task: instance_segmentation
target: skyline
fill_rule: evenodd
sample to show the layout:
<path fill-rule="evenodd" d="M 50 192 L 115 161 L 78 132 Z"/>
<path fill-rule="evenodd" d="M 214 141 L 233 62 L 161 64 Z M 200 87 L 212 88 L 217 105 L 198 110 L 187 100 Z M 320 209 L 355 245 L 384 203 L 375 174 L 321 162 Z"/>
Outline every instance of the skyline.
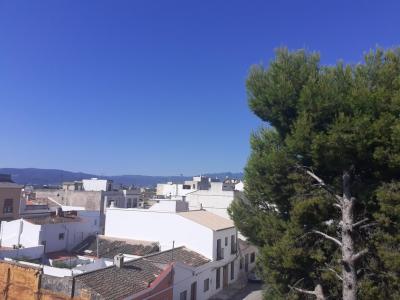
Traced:
<path fill-rule="evenodd" d="M 40 1 L 0 1 L 0 115 L 3 125 L 1 129 L 0 168 L 41 168 L 109 175 L 135 174 L 140 175 L 190 175 L 221 172 L 242 172 L 250 151 L 249 140 L 251 132 L 264 125 L 247 107 L 245 80 L 251 65 L 261 63 L 265 65 L 273 58 L 275 47 L 286 46 L 290 49 L 304 48 L 321 53 L 322 64 L 333 64 L 342 59 L 346 62 L 355 63 L 362 61 L 362 53 L 379 46 L 386 48 L 398 45 L 398 40 L 389 38 L 400 34 L 400 26 L 397 16 L 400 5 L 393 0 L 370 4 L 365 1 L 303 4 L 299 2 L 274 3 L 233 1 L 228 5 L 207 1 L 199 3 L 148 1 Z"/>

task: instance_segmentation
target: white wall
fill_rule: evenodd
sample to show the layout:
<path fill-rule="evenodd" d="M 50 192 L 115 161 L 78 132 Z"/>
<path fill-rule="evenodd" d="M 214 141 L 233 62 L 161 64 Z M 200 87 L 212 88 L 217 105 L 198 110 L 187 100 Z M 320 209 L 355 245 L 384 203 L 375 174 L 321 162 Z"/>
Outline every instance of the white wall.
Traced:
<path fill-rule="evenodd" d="M 235 235 L 235 242 L 237 242 L 236 229 L 234 228 L 230 228 L 232 229 L 228 229 L 215 232 L 214 239 L 214 244 L 215 246 L 213 250 L 213 256 L 215 261 L 217 258 L 217 240 L 221 238 L 221 248 L 223 248 L 224 252 L 224 258 L 220 261 L 226 262 L 230 261 L 236 257 L 236 254 L 231 254 L 231 235 Z M 226 246 L 225 244 L 225 238 L 228 238 L 228 242 Z"/>
<path fill-rule="evenodd" d="M 178 263 L 175 264 L 174 273 L 174 280 L 173 299 L 180 299 L 180 293 L 186 290 L 187 292 L 187 299 L 190 299 L 191 285 L 193 282 L 197 282 L 197 290 L 196 299 L 201 300 L 206 300 L 223 290 L 223 266 L 228 265 L 227 269 L 228 275 L 228 286 L 240 280 L 244 286 L 247 282 L 247 275 L 244 271 L 244 266 L 240 271 L 240 261 L 239 257 L 234 257 L 229 261 L 213 261 L 197 268 L 191 268 Z M 216 269 L 220 268 L 220 285 L 218 289 L 216 287 Z M 204 281 L 208 278 L 209 280 L 209 287 L 208 291 L 204 292 Z M 231 279 L 231 262 L 234 262 L 234 280 Z M 254 268 L 254 264 L 252 264 L 251 268 Z"/>
<path fill-rule="evenodd" d="M 39 236 L 40 234 L 41 226 L 39 225 L 32 224 L 22 219 L 12 221 L 8 222 L 4 221 L 1 224 L 1 246 L 6 247 L 14 247 L 12 246 L 20 244 L 27 248 L 28 247 L 32 247 L 40 245 L 40 240 Z"/>
<path fill-rule="evenodd" d="M 213 231 L 201 225 L 191 221 L 175 213 L 163 212 L 157 212 L 141 209 L 131 209 L 109 208 L 106 214 L 106 219 L 105 236 L 109 236 L 132 239 L 159 242 L 162 250 L 164 250 L 172 248 L 172 242 L 175 241 L 175 247 L 184 246 L 203 255 L 208 258 L 213 259 Z"/>
<path fill-rule="evenodd" d="M 83 188 L 86 191 L 107 191 L 107 186 L 108 180 L 98 179 L 84 179 L 82 180 Z"/>
<path fill-rule="evenodd" d="M 188 203 L 182 200 L 167 200 L 161 199 L 163 200 L 158 200 L 158 202 L 151 206 L 148 210 L 151 211 L 175 212 L 188 211 Z"/>
<path fill-rule="evenodd" d="M 26 248 L 41 245 L 46 241 L 45 251 L 46 253 L 64 250 L 70 250 L 90 235 L 98 233 L 100 229 L 100 216 L 99 212 L 81 211 L 77 213 L 81 220 L 77 222 L 56 223 L 52 223 L 40 225 L 33 224 L 28 221 L 21 219 L 8 222 L 3 221 L 2 223 L 0 235 L 1 241 L 1 246 L 6 247 L 12 247 L 19 244 Z M 64 238 L 60 239 L 60 234 L 64 232 Z"/>
<path fill-rule="evenodd" d="M 189 210 L 195 210 L 200 209 L 201 205 L 206 210 L 225 218 L 230 219 L 227 209 L 230 205 L 234 199 L 237 192 L 231 191 L 224 191 L 216 189 L 212 189 L 208 190 L 199 190 L 192 193 L 186 195 L 186 200 L 189 204 Z M 216 182 L 211 185 L 217 184 Z"/>
<path fill-rule="evenodd" d="M 79 222 L 71 222 L 55 224 L 46 224 L 42 226 L 40 237 L 40 243 L 46 242 L 46 246 L 45 251 L 46 253 L 64 250 L 70 250 L 81 242 L 90 235 L 96 234 L 96 232 L 99 232 L 99 218 L 97 217 L 84 216 L 85 212 L 78 212 L 78 215 L 83 219 Z M 59 235 L 64 232 L 64 238 L 60 240 Z M 98 223 L 95 226 L 95 220 Z"/>
<path fill-rule="evenodd" d="M 187 299 L 190 299 L 191 290 L 191 286 L 193 282 L 197 282 L 197 288 L 196 299 L 201 300 L 209 299 L 212 296 L 218 291 L 215 288 L 215 270 L 212 262 L 211 262 L 197 268 L 191 268 L 180 263 L 176 263 L 174 269 L 174 280 L 173 299 L 180 299 L 180 295 L 183 291 L 187 290 Z M 209 280 L 209 287 L 208 291 L 204 292 L 204 281 L 208 278 Z"/>
<path fill-rule="evenodd" d="M 166 184 L 157 184 L 157 190 L 156 194 L 159 196 L 169 197 L 184 196 L 196 190 L 197 189 L 183 189 L 183 184 L 164 183 Z"/>
<path fill-rule="evenodd" d="M 0 258 L 3 259 L 7 257 L 8 258 L 21 258 L 36 259 L 41 258 L 44 252 L 44 246 L 40 245 L 40 246 L 31 247 L 27 248 L 14 249 L 6 250 L 0 250 Z"/>

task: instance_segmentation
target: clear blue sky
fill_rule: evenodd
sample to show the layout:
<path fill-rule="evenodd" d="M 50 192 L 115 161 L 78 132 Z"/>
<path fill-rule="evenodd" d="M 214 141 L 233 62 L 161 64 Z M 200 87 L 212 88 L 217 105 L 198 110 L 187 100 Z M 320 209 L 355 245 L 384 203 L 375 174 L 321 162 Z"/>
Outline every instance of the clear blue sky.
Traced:
<path fill-rule="evenodd" d="M 389 47 L 398 45 L 400 36 L 400 1 L 233 1 L 97 0 L 0 0 L 0 167 L 27 167 L 56 168 L 110 175 L 122 174 L 172 175 L 181 173 L 188 175 L 209 172 L 242 170 L 249 154 L 249 134 L 263 124 L 248 110 L 245 87 L 245 79 L 251 65 L 270 61 L 276 47 L 287 46 L 291 49 L 304 48 L 321 52 L 323 63 L 333 64 L 340 59 L 354 63 L 359 62 L 364 52 L 376 46 Z"/>

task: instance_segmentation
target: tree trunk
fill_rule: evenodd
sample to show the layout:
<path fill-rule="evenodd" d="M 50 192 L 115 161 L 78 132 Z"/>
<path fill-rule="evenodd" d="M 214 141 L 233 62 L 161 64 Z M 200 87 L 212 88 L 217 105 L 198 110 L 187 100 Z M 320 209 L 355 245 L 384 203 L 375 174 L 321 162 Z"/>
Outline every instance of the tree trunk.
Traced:
<path fill-rule="evenodd" d="M 353 230 L 354 218 L 353 214 L 354 200 L 351 196 L 350 191 L 350 176 L 346 171 L 343 176 L 342 221 L 341 231 L 342 241 L 342 260 L 343 266 L 342 270 L 343 286 L 343 300 L 356 300 L 357 296 L 357 277 L 355 268 Z"/>

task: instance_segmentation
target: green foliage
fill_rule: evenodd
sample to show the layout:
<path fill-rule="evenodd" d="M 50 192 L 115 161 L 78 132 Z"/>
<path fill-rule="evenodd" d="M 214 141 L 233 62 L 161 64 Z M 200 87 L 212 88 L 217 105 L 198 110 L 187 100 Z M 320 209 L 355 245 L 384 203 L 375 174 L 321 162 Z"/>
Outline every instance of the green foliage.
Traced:
<path fill-rule="evenodd" d="M 301 279 L 299 287 L 313 290 L 316 284 L 321 283 L 326 294 L 333 298 L 341 298 L 341 285 L 333 273 L 327 270 L 327 265 L 340 272 L 338 261 L 340 254 L 335 244 L 310 233 L 311 229 L 321 230 L 334 236 L 338 234 L 338 211 L 333 206 L 333 199 L 326 192 L 316 189 L 311 180 L 296 169 L 296 164 L 312 167 L 320 177 L 340 194 L 343 170 L 352 170 L 352 193 L 357 200 L 355 210 L 356 219 L 367 216 L 376 226 L 364 228 L 354 237 L 359 249 L 367 245 L 371 252 L 360 262 L 360 285 L 359 294 L 362 299 L 399 299 L 400 281 L 400 79 L 400 49 L 386 50 L 377 49 L 365 55 L 364 62 L 356 65 L 339 63 L 335 66 L 321 66 L 318 54 L 301 51 L 290 52 L 286 49 L 279 49 L 274 60 L 267 67 L 259 66 L 252 67 L 246 84 L 248 93 L 249 106 L 258 117 L 269 124 L 251 136 L 252 152 L 245 169 L 245 199 L 234 201 L 229 211 L 235 223 L 243 234 L 260 247 L 260 262 L 268 289 L 265 293 L 265 299 L 299 299 L 303 296 L 289 291 L 288 286 Z"/>

